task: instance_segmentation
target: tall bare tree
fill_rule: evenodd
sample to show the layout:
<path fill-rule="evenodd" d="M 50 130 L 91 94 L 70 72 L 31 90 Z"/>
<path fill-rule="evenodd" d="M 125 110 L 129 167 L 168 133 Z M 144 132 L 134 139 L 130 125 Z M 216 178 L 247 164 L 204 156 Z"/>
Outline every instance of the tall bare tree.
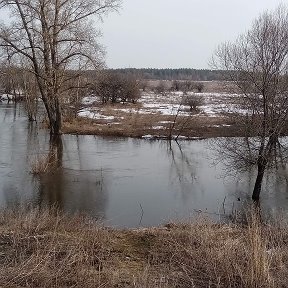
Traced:
<path fill-rule="evenodd" d="M 103 51 L 97 42 L 99 31 L 96 31 L 91 21 L 92 17 L 100 19 L 107 13 L 118 8 L 121 0 L 32 0 L 0 0 L 0 9 L 8 8 L 11 13 L 11 21 L 7 24 L 1 24 L 0 29 L 0 44 L 3 48 L 4 56 L 6 57 L 5 51 L 9 51 L 9 57 L 18 58 L 26 58 L 32 67 L 31 71 L 35 75 L 40 94 L 46 109 L 49 121 L 51 134 L 61 134 L 61 103 L 60 99 L 68 86 L 63 84 L 71 79 L 71 73 L 67 73 L 67 71 L 81 68 L 85 69 L 98 67 L 103 64 Z"/>
<path fill-rule="evenodd" d="M 241 102 L 241 106 L 247 110 L 245 125 L 246 136 L 256 136 L 257 138 L 252 140 L 247 138 L 248 144 L 253 147 L 253 151 L 257 151 L 256 156 L 257 174 L 252 197 L 255 200 L 259 200 L 264 173 L 268 164 L 272 161 L 275 150 L 280 145 L 279 138 L 282 133 L 288 118 L 288 9 L 282 5 L 272 12 L 266 12 L 259 16 L 254 22 L 251 29 L 245 34 L 239 37 L 235 43 L 225 43 L 221 45 L 217 51 L 213 62 L 216 68 L 226 71 L 225 75 L 236 84 L 242 95 Z M 237 154 L 242 151 L 238 149 Z"/>

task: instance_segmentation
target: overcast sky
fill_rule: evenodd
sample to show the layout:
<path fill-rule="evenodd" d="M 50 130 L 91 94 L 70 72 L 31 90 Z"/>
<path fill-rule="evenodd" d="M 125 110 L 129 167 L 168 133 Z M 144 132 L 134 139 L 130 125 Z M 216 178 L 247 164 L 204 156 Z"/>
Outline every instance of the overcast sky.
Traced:
<path fill-rule="evenodd" d="M 240 34 L 250 28 L 252 22 L 258 15 L 266 10 L 273 10 L 281 3 L 287 3 L 288 1 L 268 0 L 123 0 L 123 4 L 118 14 L 114 13 L 104 19 L 103 28 L 103 35 L 101 42 L 106 48 L 106 62 L 109 68 L 125 68 L 129 67 L 144 68 L 209 68 L 208 62 L 218 44 L 228 40 L 234 40 Z"/>

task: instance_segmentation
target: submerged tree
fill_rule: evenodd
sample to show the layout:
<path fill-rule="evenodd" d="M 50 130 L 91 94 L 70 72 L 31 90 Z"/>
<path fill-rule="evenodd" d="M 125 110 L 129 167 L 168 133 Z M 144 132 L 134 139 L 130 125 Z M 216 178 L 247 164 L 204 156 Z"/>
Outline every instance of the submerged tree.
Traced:
<path fill-rule="evenodd" d="M 286 122 L 288 119 L 288 12 L 287 8 L 279 5 L 278 9 L 271 13 L 267 12 L 261 15 L 253 24 L 252 28 L 245 34 L 239 37 L 235 43 L 225 43 L 220 46 L 217 51 L 213 63 L 219 69 L 224 70 L 228 80 L 233 81 L 236 85 L 241 94 L 241 107 L 247 109 L 247 114 L 243 126 L 247 140 L 245 145 L 248 144 L 247 149 L 238 149 L 237 153 L 245 153 L 253 146 L 253 154 L 256 154 L 257 175 L 252 196 L 253 200 L 259 200 L 264 173 L 267 167 L 272 162 L 276 150 L 280 147 L 279 138 L 284 130 Z M 257 138 L 252 141 L 248 136 L 254 136 Z"/>
<path fill-rule="evenodd" d="M 11 22 L 6 25 L 1 23 L 0 30 L 0 44 L 6 57 L 5 51 L 9 51 L 9 57 L 18 58 L 20 63 L 21 58 L 25 58 L 30 63 L 31 71 L 34 75 L 36 79 L 40 95 L 44 103 L 49 121 L 51 134 L 61 134 L 61 98 L 66 89 L 65 82 L 71 80 L 70 74 L 65 73 L 70 70 L 75 70 L 93 68 L 101 66 L 103 62 L 103 52 L 96 40 L 100 33 L 95 30 L 91 21 L 92 16 L 100 18 L 110 11 L 118 8 L 121 0 L 88 0 L 84 1 L 78 0 L 0 0 L 1 9 L 9 8 L 11 15 Z"/>

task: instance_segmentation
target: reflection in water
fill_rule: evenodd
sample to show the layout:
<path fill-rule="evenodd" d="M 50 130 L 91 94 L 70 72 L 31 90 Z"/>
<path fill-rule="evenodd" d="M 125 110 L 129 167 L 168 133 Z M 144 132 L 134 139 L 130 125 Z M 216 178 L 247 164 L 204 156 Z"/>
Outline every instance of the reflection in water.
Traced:
<path fill-rule="evenodd" d="M 87 213 L 98 219 L 102 219 L 106 224 L 121 227 L 137 227 L 140 223 L 144 226 L 158 225 L 166 221 L 186 219 L 199 211 L 221 220 L 224 209 L 227 214 L 240 207 L 246 198 L 250 197 L 256 170 L 252 167 L 247 171 L 242 170 L 237 177 L 220 177 L 225 170 L 222 162 L 212 163 L 218 153 L 211 148 L 211 140 L 195 141 L 183 141 L 180 146 L 175 142 L 157 141 L 150 141 L 137 139 L 107 138 L 91 136 L 81 136 L 65 135 L 57 139 L 50 139 L 49 133 L 26 120 L 26 116 L 21 108 L 21 104 L 17 106 L 1 103 L 0 108 L 0 157 L 0 207 L 10 207 L 21 204 L 28 204 L 40 206 L 55 205 L 69 213 Z M 288 177 L 285 169 L 276 173 L 267 174 L 264 182 L 262 209 L 288 209 Z M 54 164 L 52 172 L 35 177 L 31 173 L 31 161 L 36 155 L 47 155 Z"/>
<path fill-rule="evenodd" d="M 37 199 L 37 203 L 40 207 L 47 204 L 51 206 L 56 204 L 59 208 L 72 213 L 88 213 L 99 219 L 105 218 L 105 207 L 107 200 L 107 193 L 103 173 L 100 171 L 78 171 L 66 169 L 58 169 L 57 171 L 40 176 L 39 198 Z"/>
<path fill-rule="evenodd" d="M 288 152 L 285 138 L 280 139 L 272 134 L 270 137 L 258 137 L 220 138 L 213 140 L 214 147 L 218 152 L 219 161 L 224 164 L 229 171 L 233 171 L 237 174 L 244 171 L 245 172 L 252 169 L 256 174 L 252 196 L 255 201 L 259 201 L 259 198 L 265 174 L 270 175 L 268 174 L 276 175 L 285 170 L 288 157 Z"/>
<path fill-rule="evenodd" d="M 63 164 L 63 142 L 61 136 L 50 136 L 48 156 L 49 162 L 53 166 L 49 168 L 49 173 L 42 174 L 39 178 L 39 192 L 37 201 L 37 205 L 41 207 L 46 205 L 51 206 L 57 205 L 59 209 L 67 211 L 71 213 L 88 213 L 98 219 L 103 219 L 105 215 L 105 207 L 106 197 L 103 171 L 86 171 L 81 169 L 77 170 L 69 169 L 65 168 Z M 76 138 L 77 148 L 77 152 L 79 159 L 79 167 L 84 166 L 81 162 L 81 155 L 80 151 L 79 138 Z"/>
<path fill-rule="evenodd" d="M 168 158 L 171 162 L 170 171 L 170 181 L 176 179 L 177 182 L 180 188 L 182 200 L 183 202 L 187 201 L 190 195 L 192 195 L 195 190 L 193 184 L 197 180 L 196 173 L 196 165 L 195 160 L 193 156 L 193 153 L 189 153 L 189 151 L 184 151 L 184 147 L 181 146 L 178 142 L 174 141 L 174 142 L 169 141 L 162 143 L 166 146 Z"/>
<path fill-rule="evenodd" d="M 222 163 L 224 169 L 222 170 L 229 173 L 228 179 L 234 178 L 237 184 L 234 193 L 238 194 L 238 200 L 244 200 L 240 208 L 245 210 L 245 204 L 251 205 L 251 194 L 255 189 L 255 181 L 257 182 L 259 171 L 257 168 L 259 156 L 259 147 L 260 143 L 257 138 L 219 138 L 211 141 L 212 144 L 210 148 L 212 147 L 217 151 L 216 156 L 217 161 Z M 261 194 L 261 203 L 254 203 L 261 206 L 261 210 L 264 211 L 263 215 L 269 216 L 284 212 L 287 213 L 287 209 L 286 207 L 288 196 L 288 180 L 287 161 L 288 157 L 287 142 L 287 137 L 280 139 L 274 143 L 266 154 L 267 160 L 266 158 L 267 164 L 263 180 L 260 184 L 263 188 Z"/>

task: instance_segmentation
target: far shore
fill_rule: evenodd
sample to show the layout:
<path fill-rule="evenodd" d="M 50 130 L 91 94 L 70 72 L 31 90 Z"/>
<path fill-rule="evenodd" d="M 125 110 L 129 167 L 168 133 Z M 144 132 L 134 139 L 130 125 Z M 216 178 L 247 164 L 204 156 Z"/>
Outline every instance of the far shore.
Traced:
<path fill-rule="evenodd" d="M 188 121 L 183 117 L 179 116 L 175 125 L 173 128 L 173 116 L 149 115 L 127 115 L 126 119 L 116 124 L 100 120 L 96 120 L 78 117 L 63 123 L 63 134 L 88 135 L 110 136 L 119 137 L 128 137 L 148 139 L 166 139 L 189 140 L 217 137 L 229 137 L 242 136 L 241 131 L 233 119 L 228 119 L 221 117 L 203 117 L 199 118 L 195 117 Z M 185 123 L 184 127 L 182 127 L 181 123 Z M 158 125 L 162 121 L 163 125 Z"/>

